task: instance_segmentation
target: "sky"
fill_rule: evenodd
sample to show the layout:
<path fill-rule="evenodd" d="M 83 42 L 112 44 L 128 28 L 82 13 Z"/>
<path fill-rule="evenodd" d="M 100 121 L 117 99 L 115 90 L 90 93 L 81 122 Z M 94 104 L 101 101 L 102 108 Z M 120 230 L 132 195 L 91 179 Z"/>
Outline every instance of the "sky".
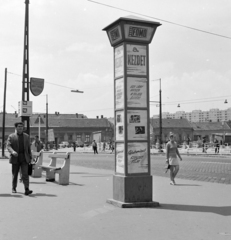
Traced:
<path fill-rule="evenodd" d="M 157 30 L 149 48 L 150 101 L 159 101 L 160 78 L 161 79 L 162 101 L 162 111 L 172 113 L 179 111 L 189 112 L 193 110 L 207 111 L 214 108 L 224 110 L 230 107 L 231 101 L 231 25 L 231 0 L 202 0 L 198 1 L 184 0 L 145 0 L 141 1 L 127 0 L 98 0 L 94 2 L 86 0 L 30 0 L 29 9 L 29 77 L 45 78 L 45 86 L 42 94 L 36 97 L 30 94 L 30 99 L 33 103 L 33 112 L 42 113 L 46 112 L 46 93 L 48 98 L 49 113 L 81 113 L 92 119 L 97 116 L 114 117 L 113 50 L 110 44 L 106 32 L 101 30 L 119 18 L 131 15 L 144 18 L 150 21 L 156 21 L 162 24 Z M 0 0 L 0 111 L 3 111 L 3 101 L 5 70 L 7 68 L 6 110 L 8 113 L 17 111 L 18 103 L 22 98 L 22 80 L 25 6 L 24 0 Z M 159 107 L 154 103 L 150 103 L 150 115 L 159 114 Z M 225 36 L 221 37 L 190 29 L 193 28 Z M 85 93 L 73 93 L 70 89 L 77 89 Z M 131 12 L 119 10 L 115 8 L 120 8 Z M 223 104 L 226 98 L 229 104 Z M 106 7 L 104 3 L 114 7 Z M 182 27 L 178 25 L 183 25 L 191 28 Z M 180 103 L 180 108 L 176 106 Z"/>

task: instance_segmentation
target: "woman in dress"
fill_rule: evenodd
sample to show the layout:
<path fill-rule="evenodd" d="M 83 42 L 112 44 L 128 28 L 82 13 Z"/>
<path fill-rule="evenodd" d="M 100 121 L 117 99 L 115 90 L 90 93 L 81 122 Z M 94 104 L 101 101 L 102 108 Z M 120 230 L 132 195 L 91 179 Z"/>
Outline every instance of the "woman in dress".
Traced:
<path fill-rule="evenodd" d="M 179 162 L 177 156 L 179 157 L 182 162 L 182 159 L 177 147 L 177 143 L 174 140 L 174 135 L 171 131 L 170 133 L 169 136 L 169 141 L 166 146 L 166 161 L 170 166 L 170 183 L 171 185 L 175 185 L 175 178 L 179 170 Z"/>

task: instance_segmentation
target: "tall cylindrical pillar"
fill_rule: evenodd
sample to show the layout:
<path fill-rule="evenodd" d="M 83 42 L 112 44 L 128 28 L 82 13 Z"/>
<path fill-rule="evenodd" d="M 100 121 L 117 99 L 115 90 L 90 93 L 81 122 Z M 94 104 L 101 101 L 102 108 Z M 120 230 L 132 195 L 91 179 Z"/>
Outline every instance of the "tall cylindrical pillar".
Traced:
<path fill-rule="evenodd" d="M 160 205 L 152 200 L 152 178 L 150 168 L 150 121 L 149 98 L 149 47 L 157 27 L 160 26 L 160 23 L 147 21 L 142 19 L 130 18 L 120 18 L 102 30 L 106 30 L 111 44 L 114 48 L 114 105 L 115 133 L 115 173 L 113 177 L 113 198 L 106 201 L 117 206 L 124 207 L 145 207 L 156 206 Z"/>

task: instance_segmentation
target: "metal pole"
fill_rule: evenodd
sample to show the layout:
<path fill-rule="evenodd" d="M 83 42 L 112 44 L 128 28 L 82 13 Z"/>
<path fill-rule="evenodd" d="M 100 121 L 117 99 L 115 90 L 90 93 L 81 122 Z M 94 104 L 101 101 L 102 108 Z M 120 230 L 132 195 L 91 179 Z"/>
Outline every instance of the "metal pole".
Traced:
<path fill-rule="evenodd" d="M 39 141 L 40 139 L 40 115 L 38 116 L 39 120 Z"/>
<path fill-rule="evenodd" d="M 6 156 L 5 155 L 4 149 L 5 145 L 4 142 L 5 144 L 5 115 L 6 109 L 5 111 L 6 105 L 6 93 L 7 77 L 7 68 L 5 68 L 5 76 L 4 91 L 4 96 L 3 103 L 4 101 L 3 110 L 3 115 L 2 130 L 2 157 Z"/>
<path fill-rule="evenodd" d="M 46 150 L 48 150 L 48 96 L 46 93 Z"/>
<path fill-rule="evenodd" d="M 161 93 L 162 95 L 161 86 L 161 78 L 159 79 L 160 81 L 159 99 L 160 97 L 159 101 L 160 103 L 159 110 L 159 121 L 160 129 L 159 144 L 159 152 L 160 152 L 164 151 L 162 149 L 162 98 Z"/>
<path fill-rule="evenodd" d="M 25 0 L 25 17 L 24 36 L 24 41 L 23 60 L 23 65 L 22 84 L 22 101 L 29 101 L 29 0 Z M 26 116 L 22 116 L 21 119 L 21 120 L 24 124 L 25 127 L 26 125 L 26 132 L 29 136 L 30 132 L 30 117 Z"/>

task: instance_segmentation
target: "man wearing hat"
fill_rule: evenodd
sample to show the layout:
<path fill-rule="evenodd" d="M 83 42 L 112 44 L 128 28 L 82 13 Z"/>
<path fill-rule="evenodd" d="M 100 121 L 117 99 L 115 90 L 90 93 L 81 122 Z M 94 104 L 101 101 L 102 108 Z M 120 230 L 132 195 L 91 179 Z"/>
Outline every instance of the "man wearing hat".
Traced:
<path fill-rule="evenodd" d="M 177 147 L 177 143 L 174 140 L 174 134 L 171 132 L 170 131 L 169 137 L 169 141 L 166 146 L 166 161 L 169 165 L 170 171 L 170 183 L 171 185 L 175 185 L 175 178 L 179 170 L 179 162 L 177 157 L 179 157 L 182 162 L 182 159 Z"/>

